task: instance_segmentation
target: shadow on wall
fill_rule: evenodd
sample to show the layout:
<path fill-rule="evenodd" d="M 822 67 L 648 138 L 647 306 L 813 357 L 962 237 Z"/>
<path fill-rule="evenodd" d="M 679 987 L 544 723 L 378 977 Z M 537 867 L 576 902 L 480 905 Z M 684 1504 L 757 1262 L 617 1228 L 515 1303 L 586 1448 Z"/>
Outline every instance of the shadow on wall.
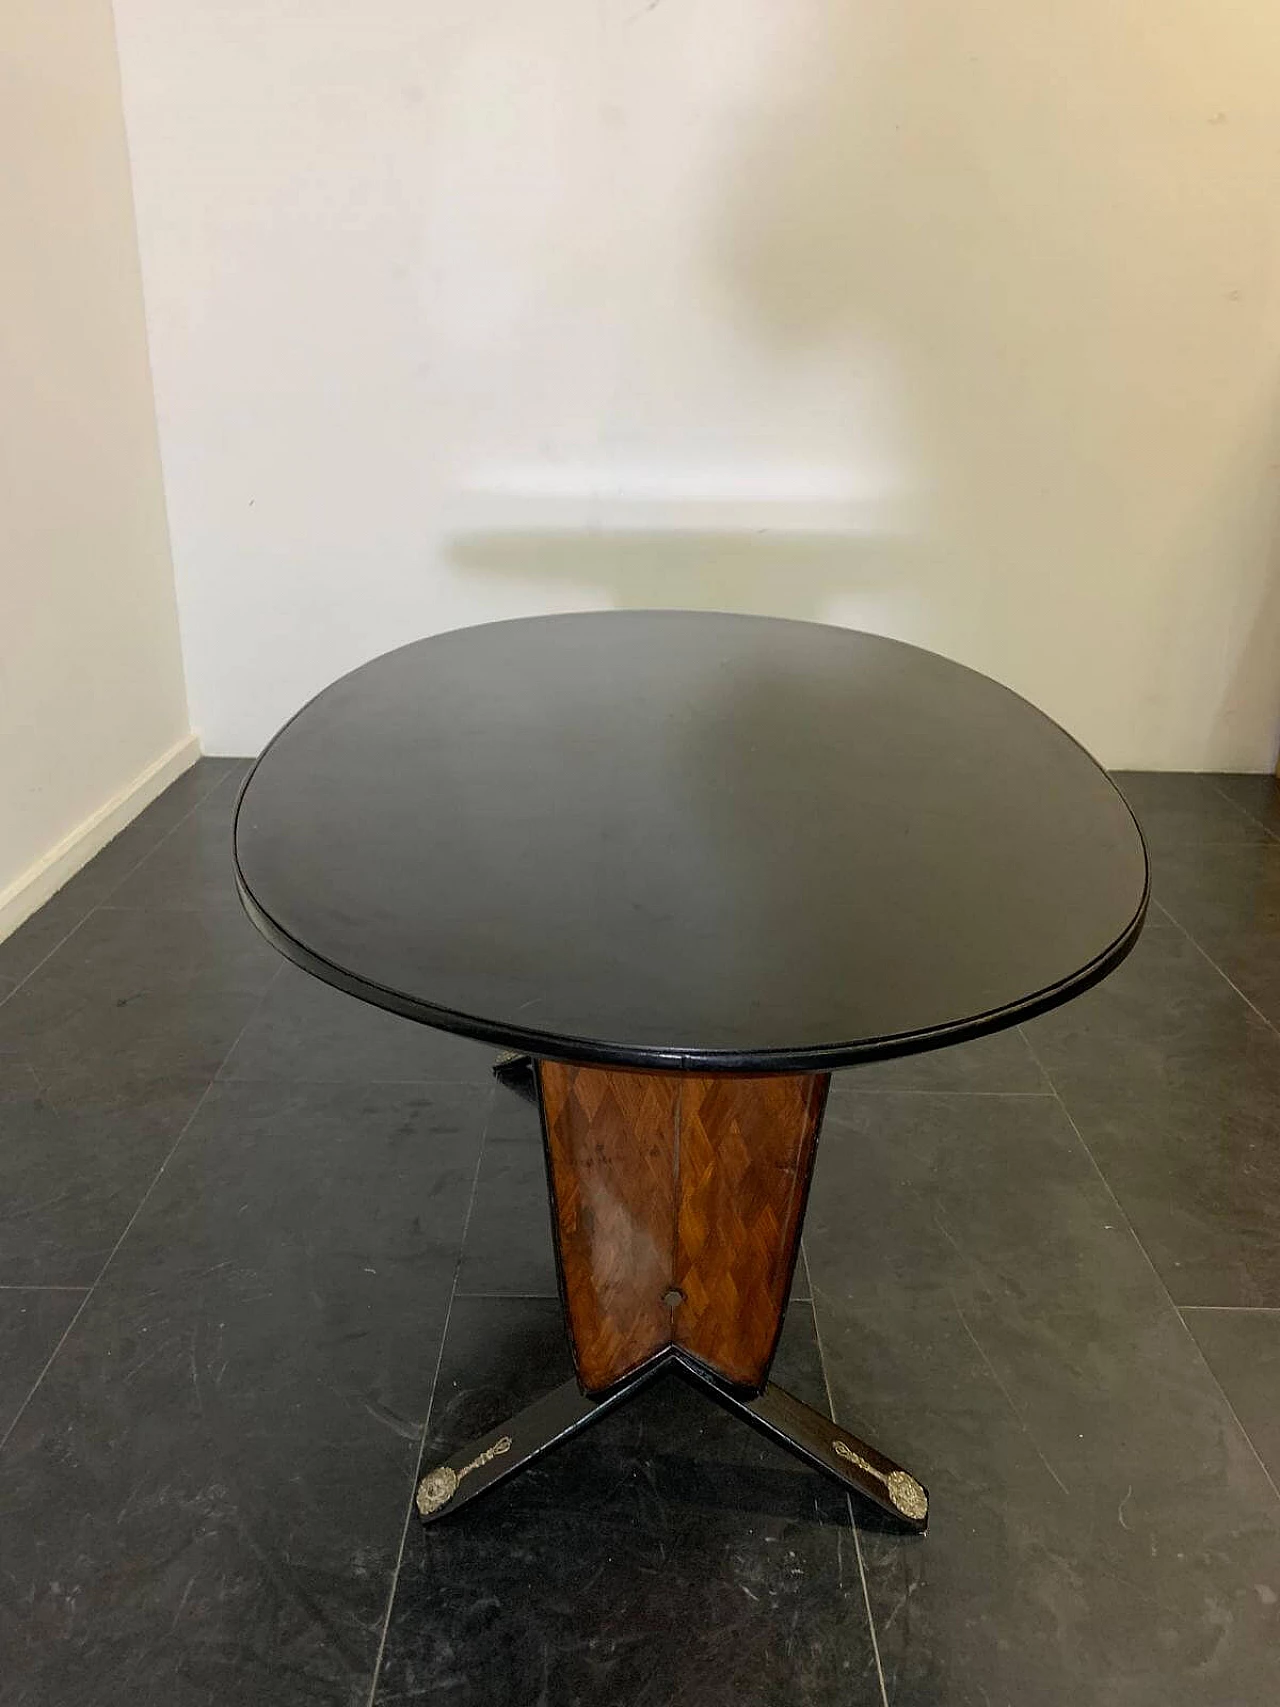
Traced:
<path fill-rule="evenodd" d="M 1255 550 L 1266 565 L 1266 573 L 1251 594 L 1236 595 L 1243 608 L 1228 610 L 1229 630 L 1225 643 L 1230 659 L 1217 705 L 1207 707 L 1204 722 L 1208 730 L 1221 731 L 1243 748 L 1255 727 L 1270 726 L 1270 748 L 1264 757 L 1268 769 L 1280 770 L 1280 489 L 1280 422 L 1272 430 L 1273 446 L 1260 474 L 1272 496 L 1270 504 L 1256 503 L 1260 531 Z M 1239 479 L 1226 482 L 1222 500 L 1243 505 L 1255 495 L 1238 490 Z"/>
<path fill-rule="evenodd" d="M 485 527 L 453 534 L 447 551 L 464 571 L 581 586 L 588 602 L 718 608 L 850 622 L 935 647 L 1027 692 L 1115 762 L 1212 762 L 1215 753 L 1258 751 L 1257 729 L 1280 709 L 1280 574 L 1265 482 L 1276 482 L 1271 375 L 1255 373 L 1263 330 L 1238 299 L 1253 228 L 1269 216 L 1249 161 L 1258 131 L 1217 111 L 1206 92 L 1219 85 L 1255 99 L 1248 46 L 1209 32 L 1201 54 L 1133 30 L 1132 7 L 1090 2 L 1082 23 L 1068 7 L 1056 12 L 838 9 L 780 34 L 776 72 L 764 80 L 700 223 L 703 267 L 740 333 L 787 365 L 823 361 L 908 478 L 909 497 L 895 532 L 618 527 L 606 497 L 593 509 L 601 529 Z"/>
<path fill-rule="evenodd" d="M 1247 29 L 1232 42 L 1213 29 L 1191 54 L 1196 22 L 1160 46 L 1131 27 L 1130 7 L 1086 7 L 1087 20 L 993 14 L 993 30 L 962 9 L 924 8 L 873 40 L 857 7 L 832 15 L 802 95 L 764 126 L 712 243 L 724 284 L 773 340 L 799 350 L 819 343 L 857 379 L 857 340 L 882 342 L 898 363 L 906 442 L 926 500 L 917 609 L 941 611 L 960 655 L 1057 710 L 1069 705 L 1073 679 L 1087 679 L 1136 734 L 1154 751 L 1162 741 L 1188 765 L 1211 764 L 1222 751 L 1257 751 L 1260 728 L 1280 743 L 1280 474 L 1274 363 L 1258 372 L 1257 352 L 1273 343 L 1238 280 L 1249 270 L 1255 231 L 1274 224 L 1265 186 L 1248 168 L 1258 136 L 1247 111 L 1259 94 Z M 1239 93 L 1245 124 L 1234 126 L 1209 93 L 1224 86 Z M 968 626 L 954 599 L 964 592 L 985 633 Z M 1044 653 L 1019 680 L 1019 650 Z"/>
<path fill-rule="evenodd" d="M 824 620 L 837 599 L 852 599 L 870 611 L 879 609 L 895 584 L 903 541 L 836 533 L 667 529 L 575 529 L 460 531 L 448 540 L 448 557 L 458 568 L 491 576 L 572 585 L 615 608 L 687 608 Z"/>

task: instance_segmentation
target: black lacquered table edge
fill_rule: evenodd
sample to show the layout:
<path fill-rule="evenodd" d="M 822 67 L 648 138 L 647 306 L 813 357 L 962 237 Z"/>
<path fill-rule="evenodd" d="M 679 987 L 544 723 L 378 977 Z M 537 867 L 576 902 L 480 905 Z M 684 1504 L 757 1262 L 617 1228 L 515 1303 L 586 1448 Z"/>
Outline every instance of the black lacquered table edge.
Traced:
<path fill-rule="evenodd" d="M 726 1051 L 665 1048 L 554 1034 L 458 1012 L 368 981 L 306 948 L 261 906 L 249 888 L 236 853 L 236 829 L 243 800 L 269 744 L 242 783 L 233 816 L 232 845 L 234 874 L 239 901 L 258 930 L 284 957 L 317 978 L 365 1002 L 414 1021 L 529 1057 L 653 1071 L 738 1074 L 827 1072 L 972 1041 L 1043 1014 L 1088 991 L 1115 970 L 1133 949 L 1145 923 L 1150 901 L 1150 864 L 1140 826 L 1124 801 L 1143 847 L 1145 871 L 1142 897 L 1135 914 L 1117 938 L 1079 971 L 1014 1003 L 946 1025 L 851 1042 L 784 1048 Z"/>

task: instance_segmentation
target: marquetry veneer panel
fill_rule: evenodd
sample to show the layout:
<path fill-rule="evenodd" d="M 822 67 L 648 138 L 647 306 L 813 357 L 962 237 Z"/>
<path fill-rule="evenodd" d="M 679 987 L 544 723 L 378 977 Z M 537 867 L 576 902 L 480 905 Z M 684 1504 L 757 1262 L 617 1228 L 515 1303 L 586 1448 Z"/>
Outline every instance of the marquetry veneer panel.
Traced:
<path fill-rule="evenodd" d="M 657 1074 L 541 1062 L 539 1078 L 561 1276 L 579 1379 L 588 1391 L 603 1390 L 670 1346 L 677 1346 L 735 1385 L 756 1389 L 765 1381 L 782 1319 L 828 1082 L 827 1075 L 741 1077 Z"/>

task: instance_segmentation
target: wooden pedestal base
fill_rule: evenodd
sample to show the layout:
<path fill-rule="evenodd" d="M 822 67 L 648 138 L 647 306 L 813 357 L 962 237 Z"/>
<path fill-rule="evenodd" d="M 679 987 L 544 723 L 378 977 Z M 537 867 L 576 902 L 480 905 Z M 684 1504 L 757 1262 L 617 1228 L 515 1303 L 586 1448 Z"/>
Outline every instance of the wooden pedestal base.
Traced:
<path fill-rule="evenodd" d="M 416 1506 L 425 1521 L 452 1512 L 616 1405 L 669 1363 L 708 1389 L 718 1401 L 914 1531 L 923 1533 L 929 1512 L 926 1490 L 909 1472 L 766 1379 L 787 1304 L 829 1075 L 741 1077 L 655 1074 L 504 1058 L 495 1070 L 501 1082 L 524 1095 L 534 1074 L 542 1116 L 561 1287 L 578 1379 L 550 1393 L 504 1426 L 426 1472 L 419 1483 Z"/>
<path fill-rule="evenodd" d="M 829 1076 L 739 1078 L 657 1074 L 542 1062 L 538 1074 L 562 1289 L 579 1380 L 587 1393 L 601 1393 L 669 1348 L 678 1348 L 733 1387 L 760 1390 L 767 1377 L 788 1296 Z"/>

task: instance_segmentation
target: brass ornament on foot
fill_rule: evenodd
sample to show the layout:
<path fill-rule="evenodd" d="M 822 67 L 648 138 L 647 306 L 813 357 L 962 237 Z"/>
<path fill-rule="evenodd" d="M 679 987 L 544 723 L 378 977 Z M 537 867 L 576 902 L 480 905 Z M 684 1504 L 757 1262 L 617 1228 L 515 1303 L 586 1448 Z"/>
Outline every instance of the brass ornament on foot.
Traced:
<path fill-rule="evenodd" d="M 452 1499 L 462 1478 L 474 1470 L 509 1451 L 513 1443 L 509 1436 L 504 1436 L 457 1471 L 446 1465 L 439 1466 L 430 1471 L 419 1483 L 416 1496 L 416 1505 L 421 1516 L 425 1518 L 434 1514 Z"/>
<path fill-rule="evenodd" d="M 928 1498 L 924 1489 L 915 1478 L 905 1471 L 897 1469 L 886 1472 L 873 1465 L 842 1440 L 834 1440 L 831 1445 L 836 1454 L 873 1476 L 885 1486 L 891 1503 L 904 1516 L 914 1521 L 923 1521 L 928 1515 Z"/>

